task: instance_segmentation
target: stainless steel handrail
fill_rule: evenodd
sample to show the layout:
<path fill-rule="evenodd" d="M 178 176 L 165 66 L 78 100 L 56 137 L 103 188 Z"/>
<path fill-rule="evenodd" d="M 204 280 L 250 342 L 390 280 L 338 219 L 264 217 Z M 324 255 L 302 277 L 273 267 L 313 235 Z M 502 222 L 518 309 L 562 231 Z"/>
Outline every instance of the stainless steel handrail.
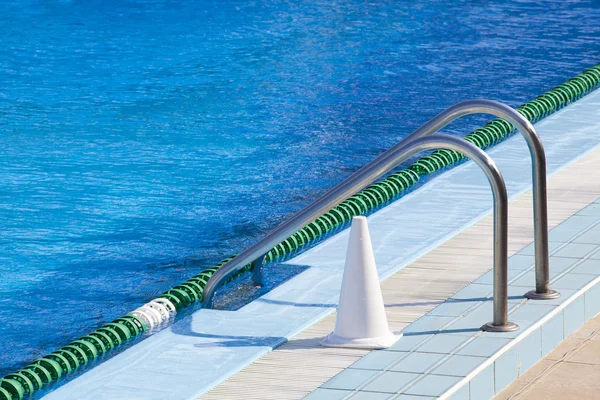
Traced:
<path fill-rule="evenodd" d="M 426 123 L 397 144 L 360 169 L 347 179 L 332 189 L 316 201 L 266 235 L 264 239 L 244 251 L 216 271 L 207 284 L 204 290 L 203 302 L 205 306 L 210 305 L 217 288 L 222 282 L 248 264 L 252 262 L 253 278 L 259 284 L 262 280 L 261 266 L 266 253 L 273 247 L 348 197 L 357 192 L 389 170 L 384 169 L 400 148 L 404 148 L 407 144 L 421 137 L 435 133 L 454 120 L 468 114 L 485 113 L 503 117 L 516 126 L 526 139 L 532 159 L 534 218 L 536 272 L 536 290 L 526 294 L 531 298 L 549 299 L 561 296 L 556 292 L 549 289 L 549 279 L 546 182 L 546 167 L 544 150 L 538 135 L 531 123 L 513 109 L 501 103 L 487 100 L 470 100 L 452 106 Z"/>
<path fill-rule="evenodd" d="M 264 239 L 251 246 L 217 270 L 206 285 L 203 300 L 206 305 L 210 303 L 218 285 L 250 262 L 260 259 L 274 246 L 328 210 L 388 172 L 418 152 L 438 148 L 445 148 L 460 152 L 473 160 L 485 173 L 492 189 L 494 200 L 494 264 L 493 268 L 494 278 L 494 312 L 493 321 L 486 324 L 481 328 L 490 331 L 515 331 L 519 326 L 509 322 L 507 309 L 508 299 L 507 287 L 508 275 L 508 201 L 506 189 L 502 175 L 491 158 L 482 150 L 461 138 L 445 135 L 435 135 L 402 142 L 403 146 L 394 146 L 392 151 L 386 152 L 361 169 L 290 219 L 267 234 Z"/>
<path fill-rule="evenodd" d="M 496 101 L 478 99 L 465 101 L 450 107 L 427 122 L 390 149 L 382 154 L 382 156 L 406 142 L 435 133 L 453 121 L 463 116 L 477 113 L 490 114 L 506 119 L 519 130 L 527 142 L 532 162 L 534 229 L 535 263 L 536 289 L 525 293 L 526 297 L 539 300 L 554 299 L 561 296 L 558 292 L 550 289 L 548 230 L 546 175 L 546 163 L 545 152 L 540 138 L 532 124 L 522 115 L 510 107 Z"/>

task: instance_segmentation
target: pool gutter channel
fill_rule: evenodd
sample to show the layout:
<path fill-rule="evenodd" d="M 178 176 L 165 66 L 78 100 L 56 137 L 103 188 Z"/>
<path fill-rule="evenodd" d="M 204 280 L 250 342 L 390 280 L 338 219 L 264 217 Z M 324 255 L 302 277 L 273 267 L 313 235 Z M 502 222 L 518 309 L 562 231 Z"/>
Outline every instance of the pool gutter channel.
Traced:
<path fill-rule="evenodd" d="M 133 339 L 159 331 L 173 322 L 178 311 L 202 300 L 204 286 L 215 272 L 233 256 L 225 260 L 167 291 L 160 296 L 128 314 L 105 325 L 93 332 L 35 361 L 0 380 L 0 400 L 22 399 L 60 380 Z M 351 220 L 354 216 L 366 214 L 397 199 L 399 195 L 416 186 L 423 177 L 458 163 L 465 158 L 460 153 L 449 150 L 436 150 L 430 155 L 420 158 L 406 169 L 391 174 L 347 199 L 276 246 L 266 254 L 265 261 L 270 262 L 281 259 L 309 246 Z M 533 124 L 579 99 L 600 86 L 600 63 L 566 82 L 520 106 L 516 109 Z M 515 129 L 510 123 L 502 119 L 496 119 L 468 134 L 465 139 L 483 149 L 490 147 L 509 137 Z M 239 273 L 233 276 L 230 281 L 251 269 L 250 263 Z"/>

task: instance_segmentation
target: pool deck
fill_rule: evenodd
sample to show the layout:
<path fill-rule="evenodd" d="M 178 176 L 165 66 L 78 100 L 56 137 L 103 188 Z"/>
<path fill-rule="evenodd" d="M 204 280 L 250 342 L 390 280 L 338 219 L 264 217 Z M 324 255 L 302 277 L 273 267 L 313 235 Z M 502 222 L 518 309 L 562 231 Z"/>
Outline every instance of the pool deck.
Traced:
<path fill-rule="evenodd" d="M 217 387 L 202 398 L 237 399 L 300 399 L 368 353 L 364 351 L 320 348 L 317 342 L 333 328 L 333 313 L 338 298 L 348 232 L 344 231 L 287 263 L 310 268 L 237 311 L 200 310 L 110 359 L 45 396 L 46 399 L 194 399 Z M 441 175 L 429 183 L 369 217 L 370 230 L 388 309 L 390 324 L 394 330 L 402 330 L 491 268 L 491 196 L 486 179 L 473 163 L 467 163 Z M 546 148 L 549 173 L 554 174 L 549 181 L 550 227 L 554 227 L 600 197 L 600 189 L 596 183 L 600 177 L 600 134 L 600 91 L 596 91 L 536 125 Z M 510 196 L 509 253 L 514 254 L 532 241 L 529 153 L 523 139 L 518 135 L 488 151 L 498 164 L 506 180 Z M 511 269 L 523 272 L 517 277 L 526 282 L 525 286 L 516 285 L 525 292 L 533 287 L 533 278 L 528 270 L 531 254 L 511 258 L 511 266 L 519 258 L 526 260 Z M 479 325 L 491 319 L 490 301 L 480 299 L 486 293 L 480 293 L 472 309 L 482 310 Z M 431 315 L 418 321 L 432 319 L 450 322 L 455 316 Z M 404 344 L 409 332 L 425 322 L 419 322 L 406 330 Z M 489 288 L 485 276 L 477 285 Z M 559 239 L 553 232 L 551 251 Z M 427 328 L 433 332 L 443 325 Z M 511 305 L 517 307 L 518 302 L 512 298 Z"/>
<path fill-rule="evenodd" d="M 491 297 L 492 287 L 491 271 L 491 215 L 485 218 L 385 281 L 382 286 L 391 329 L 404 332 L 404 336 L 388 350 L 370 352 L 361 350 L 321 348 L 319 341 L 334 328 L 335 315 L 331 315 L 252 365 L 200 399 L 300 399 L 315 389 L 307 399 L 432 399 L 443 395 L 455 385 L 463 384 L 452 398 L 489 399 L 555 347 L 569 334 L 600 310 L 600 286 L 596 287 L 600 273 L 600 203 L 596 203 L 600 195 L 600 148 L 551 177 L 549 181 L 549 212 L 552 286 L 563 294 L 559 300 L 531 301 L 522 297 L 534 284 L 533 271 L 531 193 L 527 192 L 510 203 L 509 260 L 509 299 L 510 319 L 520 325 L 520 331 L 509 333 L 483 333 L 478 328 L 492 318 Z M 572 179 L 573 176 L 586 176 L 585 180 Z M 482 370 L 469 377 L 478 367 Z"/>

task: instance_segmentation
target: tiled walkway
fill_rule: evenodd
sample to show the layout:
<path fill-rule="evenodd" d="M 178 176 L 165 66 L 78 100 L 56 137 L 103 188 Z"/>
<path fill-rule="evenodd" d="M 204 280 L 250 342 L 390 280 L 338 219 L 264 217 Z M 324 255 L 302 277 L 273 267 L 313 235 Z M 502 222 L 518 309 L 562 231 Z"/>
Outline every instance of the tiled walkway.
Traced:
<path fill-rule="evenodd" d="M 597 316 L 571 335 L 559 346 L 540 361 L 524 375 L 520 377 L 494 398 L 494 400 L 550 400 L 583 399 L 591 400 L 600 399 L 600 316 Z"/>
<path fill-rule="evenodd" d="M 548 313 L 554 313 L 535 335 L 519 344 L 503 358 L 498 360 L 490 358 L 501 346 L 514 341 L 510 334 L 490 334 L 480 332 L 478 328 L 492 317 L 490 295 L 492 290 L 490 275 L 480 275 L 491 267 L 492 216 L 486 217 L 381 283 L 389 322 L 393 330 L 404 329 L 405 335 L 391 350 L 372 352 L 353 349 L 335 349 L 319 347 L 319 342 L 333 327 L 335 316 L 329 316 L 245 369 L 201 399 L 300 399 L 312 391 L 311 399 L 432 399 L 454 385 L 466 384 L 464 388 L 455 393 L 455 399 L 489 399 L 523 373 L 595 312 L 590 306 L 600 305 L 600 301 L 591 299 L 598 293 L 589 291 L 590 299 L 569 300 L 578 290 L 597 276 L 587 268 L 599 261 L 600 229 L 600 204 L 594 203 L 600 195 L 600 149 L 596 149 L 551 177 L 549 181 L 549 226 L 557 229 L 550 231 L 553 285 L 564 295 L 560 300 L 548 302 L 525 301 L 523 294 L 534 286 L 532 247 L 527 245 L 532 241 L 531 193 L 526 193 L 509 203 L 510 298 L 511 318 L 521 326 L 519 333 L 525 332 Z M 473 370 L 488 363 L 482 376 L 473 382 L 464 382 Z M 564 306 L 567 301 L 570 307 L 566 315 Z M 504 375 L 495 371 L 511 371 Z M 572 179 L 583 175 L 587 179 Z M 468 288 L 461 289 L 475 280 Z"/>
<path fill-rule="evenodd" d="M 509 319 L 520 326 L 519 331 L 507 333 L 490 333 L 481 331 L 480 326 L 492 317 L 492 274 L 488 272 L 405 329 L 403 337 L 389 349 L 371 352 L 313 392 L 307 399 L 410 399 L 412 395 L 421 400 L 438 398 L 455 385 L 462 385 L 451 398 L 460 399 L 489 399 L 532 367 L 541 357 L 550 353 L 567 336 L 600 311 L 600 285 L 594 286 L 600 279 L 600 202 L 596 201 L 551 230 L 551 286 L 562 293 L 561 299 L 547 301 L 526 300 L 523 295 L 534 281 L 532 246 L 527 246 L 509 259 Z"/>

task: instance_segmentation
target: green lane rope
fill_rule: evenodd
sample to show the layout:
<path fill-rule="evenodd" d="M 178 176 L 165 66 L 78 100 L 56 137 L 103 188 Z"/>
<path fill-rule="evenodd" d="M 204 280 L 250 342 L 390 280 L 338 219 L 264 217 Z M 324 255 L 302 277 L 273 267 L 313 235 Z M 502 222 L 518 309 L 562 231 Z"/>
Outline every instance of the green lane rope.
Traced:
<path fill-rule="evenodd" d="M 164 293 L 158 298 L 138 309 L 105 325 L 93 332 L 35 361 L 0 380 L 0 400 L 20 400 L 68 375 L 126 342 L 152 330 L 154 326 L 159 326 L 174 316 L 176 312 L 202 299 L 203 289 L 214 272 L 234 257 L 230 257 Z M 440 149 L 418 160 L 406 169 L 391 174 L 347 199 L 276 246 L 267 253 L 265 261 L 272 262 L 294 253 L 346 224 L 355 216 L 367 213 L 389 202 L 401 193 L 417 184 L 421 178 L 463 160 L 465 156 L 452 150 Z M 537 122 L 580 98 L 600 86 L 600 63 L 516 109 L 532 123 Z M 495 119 L 482 127 L 468 134 L 465 139 L 483 149 L 492 146 L 505 138 L 515 130 L 510 123 L 502 119 Z M 251 269 L 248 264 L 243 270 L 233 276 L 230 281 Z"/>

